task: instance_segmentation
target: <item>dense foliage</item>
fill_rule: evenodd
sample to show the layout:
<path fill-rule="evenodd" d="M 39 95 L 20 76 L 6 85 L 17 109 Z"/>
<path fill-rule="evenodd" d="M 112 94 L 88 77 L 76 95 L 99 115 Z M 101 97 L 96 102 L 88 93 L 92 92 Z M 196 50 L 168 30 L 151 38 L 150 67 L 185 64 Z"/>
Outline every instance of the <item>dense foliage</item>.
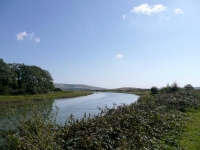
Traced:
<path fill-rule="evenodd" d="M 179 91 L 181 89 L 175 81 L 174 83 L 170 85 L 168 83 L 167 86 L 162 88 L 160 91 L 160 92 L 165 93 L 171 93 Z"/>
<path fill-rule="evenodd" d="M 157 87 L 154 86 L 150 89 L 151 93 L 151 94 L 155 94 L 159 92 L 157 91 L 159 91 Z"/>
<path fill-rule="evenodd" d="M 129 149 L 133 150 L 144 149 L 182 149 L 179 145 L 177 138 L 183 133 L 185 124 L 187 120 L 186 112 L 190 109 L 200 109 L 200 91 L 194 90 L 178 89 L 178 91 L 169 93 L 159 92 L 156 94 L 144 96 L 140 97 L 138 101 L 130 105 L 123 105 L 116 107 L 116 106 L 111 109 L 101 107 L 99 115 L 91 117 L 87 116 L 79 120 L 74 119 L 72 114 L 64 126 L 62 126 L 50 121 L 48 115 L 41 114 L 32 110 L 28 111 L 28 115 L 24 115 L 22 121 L 18 124 L 16 123 L 17 129 L 9 131 L 2 130 L 1 134 L 4 138 L 4 143 L 2 148 L 9 149 L 15 148 L 16 149 L 77 149 Z"/>
<path fill-rule="evenodd" d="M 13 64 L 7 64 L 2 60 L 4 59 L 0 59 L 0 95 L 13 94 L 23 94 L 27 93 L 31 94 L 42 93 L 46 93 L 49 91 L 53 90 L 54 86 L 53 85 L 53 80 L 49 72 L 40 68 L 40 67 L 35 66 L 31 66 L 23 64 L 11 63 Z"/>
<path fill-rule="evenodd" d="M 185 89 L 188 91 L 195 89 L 194 88 L 191 84 L 187 84 L 184 86 L 184 90 Z"/>

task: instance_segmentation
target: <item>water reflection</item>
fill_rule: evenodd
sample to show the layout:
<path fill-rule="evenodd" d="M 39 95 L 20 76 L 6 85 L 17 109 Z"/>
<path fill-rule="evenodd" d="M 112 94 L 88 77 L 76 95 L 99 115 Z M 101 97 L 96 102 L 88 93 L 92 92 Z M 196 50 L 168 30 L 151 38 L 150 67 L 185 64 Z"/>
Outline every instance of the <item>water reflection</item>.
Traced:
<path fill-rule="evenodd" d="M 11 105 L 7 105 L 3 107 L 0 107 L 0 129 L 14 129 L 16 125 L 17 121 L 23 118 L 25 118 L 24 119 L 29 117 L 31 111 L 35 110 L 34 109 L 39 111 L 42 113 L 40 114 L 45 114 L 49 112 L 53 113 L 52 110 L 53 105 L 54 101 L 52 100 L 48 100 L 50 101 L 34 102 L 32 101 L 26 102 L 23 104 Z"/>
<path fill-rule="evenodd" d="M 93 115 L 99 113 L 99 111 L 98 107 L 103 108 L 105 107 L 105 104 L 108 108 L 112 108 L 114 103 L 117 105 L 124 104 L 122 103 L 129 104 L 135 102 L 138 98 L 138 96 L 131 94 L 116 93 L 104 92 L 97 92 L 91 95 L 75 98 L 57 99 L 53 101 L 43 102 L 34 102 L 34 106 L 42 112 L 45 113 L 51 110 L 52 110 L 51 113 L 55 113 L 56 109 L 56 105 L 59 108 L 56 120 L 58 124 L 64 124 L 67 119 L 70 115 L 71 114 L 73 114 L 75 118 L 79 119 L 83 117 L 84 117 L 84 113 Z M 1 107 L 0 110 L 0 124 L 7 124 L 8 119 L 7 117 L 8 117 L 12 119 L 17 120 L 19 116 L 13 113 L 9 113 L 8 112 L 5 108 Z M 23 115 L 29 115 L 28 111 L 32 109 L 32 103 L 27 103 L 23 105 L 13 105 L 12 107 L 16 113 Z M 8 113 L 6 118 L 5 113 Z"/>
<path fill-rule="evenodd" d="M 139 96 L 138 96 L 131 94 L 116 93 L 104 92 L 99 92 L 88 96 L 69 99 L 58 99 L 54 101 L 53 108 L 58 105 L 59 109 L 57 119 L 57 123 L 61 124 L 65 123 L 65 122 L 72 112 L 75 118 L 79 119 L 83 117 L 84 117 L 84 113 L 86 113 L 88 117 L 89 113 L 92 115 L 96 115 L 100 112 L 98 108 L 98 107 L 103 108 L 106 106 L 109 108 L 112 108 L 114 103 L 115 104 L 117 105 L 124 104 L 130 104 L 134 102 L 138 99 Z"/>

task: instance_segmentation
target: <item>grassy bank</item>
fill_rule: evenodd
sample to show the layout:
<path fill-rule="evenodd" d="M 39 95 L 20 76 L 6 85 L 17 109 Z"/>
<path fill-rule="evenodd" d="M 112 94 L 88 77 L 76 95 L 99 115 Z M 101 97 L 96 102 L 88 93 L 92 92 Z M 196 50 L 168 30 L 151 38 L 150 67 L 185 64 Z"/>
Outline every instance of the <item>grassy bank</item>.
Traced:
<path fill-rule="evenodd" d="M 24 95 L 8 96 L 0 96 L 0 104 L 3 105 L 14 103 L 20 103 L 25 102 L 30 100 L 37 101 L 41 101 L 46 99 L 50 99 L 67 98 L 71 98 L 75 97 L 84 96 L 91 94 L 92 94 L 92 92 L 84 91 L 62 91 L 58 92 L 52 92 L 44 95 L 42 94 L 28 95 Z"/>
<path fill-rule="evenodd" d="M 186 125 L 184 134 L 181 136 L 180 143 L 181 147 L 182 147 L 186 150 L 200 150 L 200 109 L 196 110 L 191 110 L 187 112 L 189 119 Z"/>

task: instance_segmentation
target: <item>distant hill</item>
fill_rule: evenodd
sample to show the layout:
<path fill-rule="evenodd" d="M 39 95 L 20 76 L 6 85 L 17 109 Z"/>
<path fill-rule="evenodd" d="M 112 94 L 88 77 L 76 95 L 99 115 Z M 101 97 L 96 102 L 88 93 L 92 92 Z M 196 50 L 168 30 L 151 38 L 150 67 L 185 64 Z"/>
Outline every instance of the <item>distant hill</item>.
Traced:
<path fill-rule="evenodd" d="M 106 90 L 103 88 L 91 86 L 80 84 L 66 84 L 54 83 L 54 86 L 57 88 L 61 88 L 63 90 Z"/>
<path fill-rule="evenodd" d="M 130 87 L 122 87 L 122 88 L 110 89 L 113 90 L 119 90 L 123 91 L 132 90 L 149 90 L 147 89 L 140 88 Z"/>
<path fill-rule="evenodd" d="M 135 90 L 139 88 L 129 87 L 120 87 L 122 88 L 111 89 L 114 90 Z"/>
<path fill-rule="evenodd" d="M 194 87 L 194 89 L 200 89 L 200 87 Z"/>

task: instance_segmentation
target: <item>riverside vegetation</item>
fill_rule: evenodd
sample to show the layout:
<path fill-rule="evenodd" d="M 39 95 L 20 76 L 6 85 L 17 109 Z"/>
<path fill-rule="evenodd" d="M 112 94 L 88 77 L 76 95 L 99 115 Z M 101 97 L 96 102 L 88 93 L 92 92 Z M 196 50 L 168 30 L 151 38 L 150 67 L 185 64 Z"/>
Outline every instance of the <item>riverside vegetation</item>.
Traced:
<path fill-rule="evenodd" d="M 33 107 L 28 109 L 26 114 L 21 114 L 17 121 L 11 120 L 8 118 L 7 122 L 15 125 L 15 129 L 6 130 L 2 127 L 0 132 L 1 142 L 1 149 L 97 149 L 128 149 L 132 150 L 145 149 L 166 149 L 171 150 L 178 149 L 199 149 L 198 145 L 199 137 L 199 130 L 195 130 L 195 126 L 198 125 L 200 110 L 200 91 L 193 89 L 191 85 L 187 85 L 182 89 L 178 87 L 176 83 L 169 85 L 159 90 L 155 87 L 151 87 L 152 94 L 141 96 L 136 103 L 129 105 L 122 105 L 117 107 L 113 106 L 113 109 L 103 108 L 99 114 L 93 117 L 87 116 L 86 115 L 81 119 L 77 120 L 71 115 L 63 126 L 56 124 L 56 112 L 54 115 L 50 110 L 44 113 L 38 108 Z M 195 135 L 196 137 L 191 143 L 190 138 Z"/>
<path fill-rule="evenodd" d="M 0 98 L 0 107 L 3 106 L 4 106 L 9 104 L 9 106 L 13 104 L 13 105 L 17 103 L 18 105 L 20 104 L 29 103 L 31 101 L 44 101 L 45 99 L 49 100 L 61 98 L 70 98 L 82 96 L 85 96 L 93 93 L 89 91 L 54 91 L 49 93 L 43 94 L 44 93 L 39 94 L 29 95 L 14 95 L 10 96 L 1 95 Z"/>

